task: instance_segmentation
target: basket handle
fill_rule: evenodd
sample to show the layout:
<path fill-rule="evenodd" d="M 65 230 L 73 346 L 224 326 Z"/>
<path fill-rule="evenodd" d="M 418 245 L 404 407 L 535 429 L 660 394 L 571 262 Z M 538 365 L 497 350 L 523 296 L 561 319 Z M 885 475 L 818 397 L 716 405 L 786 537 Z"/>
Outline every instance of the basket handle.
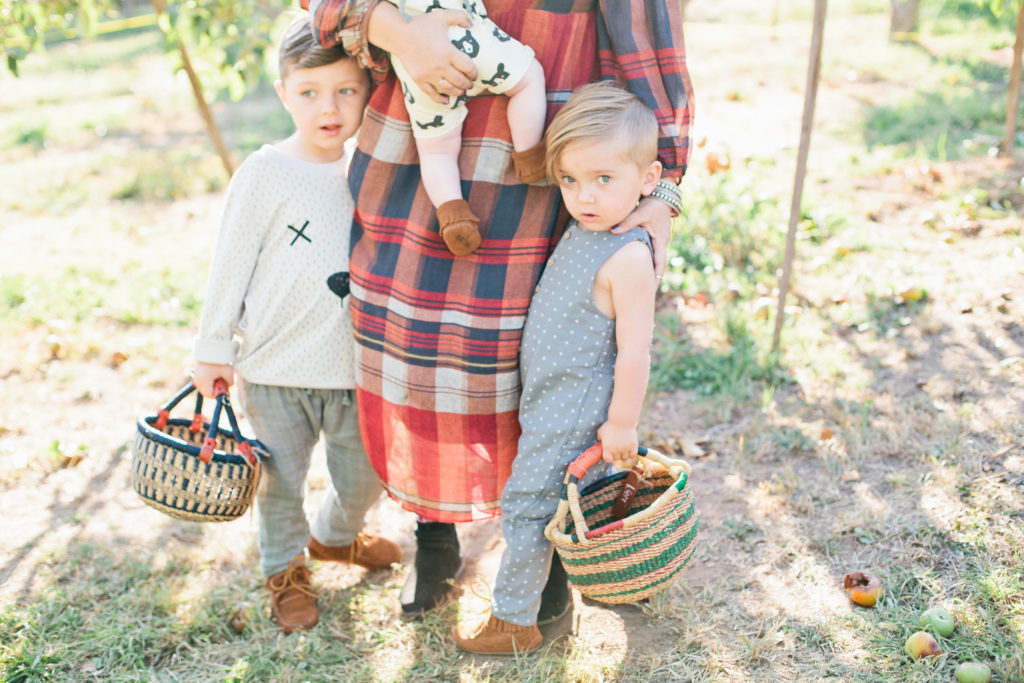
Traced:
<path fill-rule="evenodd" d="M 214 381 L 213 389 L 216 401 L 208 429 L 198 456 L 202 462 L 209 463 L 212 459 L 216 444 L 216 437 L 222 409 L 227 415 L 236 444 L 236 450 L 250 468 L 259 462 L 251 441 L 242 436 L 230 402 L 228 385 L 222 377 Z M 154 422 L 154 427 L 163 431 L 172 410 L 185 398 L 196 389 L 195 384 L 190 381 L 158 411 L 157 418 Z M 189 430 L 196 433 L 202 429 L 203 419 L 202 414 L 203 398 L 201 393 L 197 392 L 196 404 Z M 260 448 L 261 453 L 266 453 L 266 448 Z"/>
<path fill-rule="evenodd" d="M 173 397 L 159 410 L 154 425 L 155 429 L 163 430 L 169 418 L 171 410 L 195 389 L 194 385 L 190 381 Z"/>
<path fill-rule="evenodd" d="M 215 437 L 217 433 L 221 410 L 223 409 L 225 397 L 228 395 L 228 388 L 226 383 L 223 378 L 219 378 L 214 381 L 213 390 L 216 402 L 214 408 L 209 428 L 198 457 L 202 462 L 207 463 L 211 461 L 216 444 Z M 239 436 L 236 429 L 235 438 Z M 233 418 L 231 423 L 235 424 Z M 227 408 L 230 410 L 230 403 Z"/>
<path fill-rule="evenodd" d="M 567 512 L 572 516 L 575 531 L 571 538 L 583 545 L 589 545 L 591 541 L 591 531 L 586 523 L 580 504 L 579 482 L 594 465 L 602 459 L 603 451 L 600 441 L 581 452 L 568 467 L 564 480 L 560 500 L 555 514 L 548 523 L 545 529 L 545 537 L 552 541 L 555 535 L 568 538 L 565 533 Z M 685 461 L 668 458 L 656 450 L 640 446 L 636 455 L 665 467 L 673 478 L 678 479 L 684 472 L 689 478 L 690 466 Z M 629 523 L 633 524 L 655 513 L 660 506 L 660 499 L 654 505 L 629 518 Z M 650 475 L 648 463 L 644 463 L 645 476 Z M 620 526 L 624 524 L 623 520 L 613 522 L 610 526 Z"/>

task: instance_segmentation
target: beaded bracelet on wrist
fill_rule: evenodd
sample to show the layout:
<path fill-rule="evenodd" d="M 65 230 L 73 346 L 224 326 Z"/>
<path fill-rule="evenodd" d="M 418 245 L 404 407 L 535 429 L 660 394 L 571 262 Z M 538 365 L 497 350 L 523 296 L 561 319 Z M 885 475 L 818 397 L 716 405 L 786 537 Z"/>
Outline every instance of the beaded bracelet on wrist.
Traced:
<path fill-rule="evenodd" d="M 673 218 L 682 213 L 682 203 L 676 198 L 655 190 L 651 192 L 649 196 L 663 203 L 669 207 L 672 213 Z"/>
<path fill-rule="evenodd" d="M 662 179 L 656 185 L 650 196 L 668 205 L 673 212 L 673 217 L 682 213 L 683 207 L 679 187 L 670 181 Z"/>

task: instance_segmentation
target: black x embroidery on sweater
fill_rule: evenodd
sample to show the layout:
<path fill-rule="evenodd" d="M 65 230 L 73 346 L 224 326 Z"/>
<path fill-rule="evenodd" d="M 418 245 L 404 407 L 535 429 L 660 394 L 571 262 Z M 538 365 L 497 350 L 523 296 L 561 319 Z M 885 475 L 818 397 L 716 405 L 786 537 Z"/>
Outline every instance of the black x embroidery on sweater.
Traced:
<path fill-rule="evenodd" d="M 293 230 L 296 234 L 290 243 L 290 246 L 295 244 L 296 240 L 300 238 L 300 237 L 311 243 L 311 238 L 305 235 L 304 231 L 309 224 L 308 220 L 304 222 L 301 228 L 298 229 L 291 225 L 287 225 L 288 229 Z"/>

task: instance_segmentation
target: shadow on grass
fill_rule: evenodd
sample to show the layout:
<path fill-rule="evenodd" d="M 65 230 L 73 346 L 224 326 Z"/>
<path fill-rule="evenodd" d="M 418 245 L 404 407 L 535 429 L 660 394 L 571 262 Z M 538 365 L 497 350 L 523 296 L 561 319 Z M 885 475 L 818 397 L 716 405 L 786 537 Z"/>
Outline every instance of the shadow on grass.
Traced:
<path fill-rule="evenodd" d="M 48 516 L 56 525 L 70 518 L 86 516 L 96 512 L 106 503 L 103 499 L 94 495 L 95 491 L 106 490 L 112 476 L 121 463 L 128 448 L 122 447 L 116 451 L 105 467 L 92 475 L 80 494 L 70 500 L 62 500 L 59 489 L 55 489 L 50 503 L 47 508 Z M 6 582 L 42 538 L 52 533 L 53 527 L 49 526 L 37 534 L 20 547 L 18 551 L 0 567 L 0 583 Z M 25 581 L 19 596 L 19 600 L 27 600 L 29 588 L 37 571 L 37 567 L 33 567 Z"/>
<path fill-rule="evenodd" d="M 896 104 L 887 104 L 873 107 L 868 110 L 863 121 L 864 135 L 868 148 L 891 146 L 903 150 L 906 155 L 924 155 L 941 161 L 962 158 L 977 152 L 971 150 L 971 141 L 977 138 L 990 138 L 993 143 L 1001 139 L 1006 123 L 1008 69 L 983 60 L 944 56 L 931 58 L 935 65 L 944 67 L 954 73 L 933 90 L 916 90 L 911 96 Z M 1024 105 L 1019 105 L 1018 120 L 1024 113 Z"/>

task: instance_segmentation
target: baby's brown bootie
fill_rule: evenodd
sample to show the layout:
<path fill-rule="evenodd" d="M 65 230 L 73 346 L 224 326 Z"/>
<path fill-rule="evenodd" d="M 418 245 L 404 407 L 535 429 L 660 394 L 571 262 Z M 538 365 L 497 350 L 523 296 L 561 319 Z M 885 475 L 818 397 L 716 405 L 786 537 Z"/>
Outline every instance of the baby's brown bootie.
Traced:
<path fill-rule="evenodd" d="M 478 228 L 479 220 L 471 211 L 467 202 L 463 198 L 446 202 L 437 208 L 436 212 L 439 223 L 439 234 L 451 252 L 456 256 L 465 256 L 476 250 L 481 245 L 481 236 Z"/>
<path fill-rule="evenodd" d="M 545 166 L 546 144 L 543 139 L 531 148 L 520 152 L 512 152 L 511 158 L 518 177 L 525 184 L 531 184 L 546 178 L 547 174 Z"/>

